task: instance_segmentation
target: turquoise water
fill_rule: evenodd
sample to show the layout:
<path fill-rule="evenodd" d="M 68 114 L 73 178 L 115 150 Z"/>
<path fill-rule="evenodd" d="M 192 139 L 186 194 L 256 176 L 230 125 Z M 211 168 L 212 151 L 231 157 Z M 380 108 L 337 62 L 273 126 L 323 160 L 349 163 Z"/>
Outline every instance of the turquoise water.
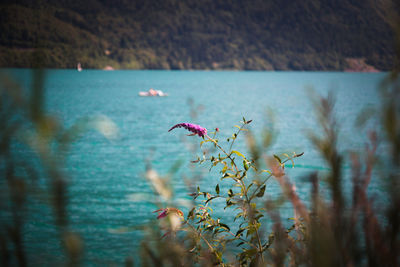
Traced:
<path fill-rule="evenodd" d="M 312 171 L 323 171 L 326 167 L 305 135 L 307 131 L 319 132 L 307 88 L 313 88 L 316 93 L 326 96 L 331 90 L 336 98 L 336 114 L 340 128 L 340 146 L 343 151 L 364 149 L 366 132 L 354 128 L 355 121 L 362 108 L 368 106 L 377 106 L 379 102 L 378 86 L 385 73 L 304 72 L 156 71 L 108 71 L 86 70 L 79 72 L 72 70 L 48 70 L 46 74 L 46 109 L 67 126 L 73 125 L 79 118 L 98 115 L 107 116 L 117 125 L 119 132 L 118 139 L 110 140 L 95 131 L 90 131 L 72 145 L 67 157 L 65 170 L 69 178 L 69 200 L 70 228 L 81 235 L 85 243 L 84 261 L 85 265 L 121 264 L 127 256 L 133 255 L 139 245 L 141 235 L 139 231 L 131 231 L 121 234 L 114 231 L 120 227 L 146 225 L 155 220 L 152 211 L 157 208 L 153 201 L 151 188 L 143 176 L 146 161 L 150 159 L 153 167 L 161 174 L 166 174 L 174 162 L 183 162 L 182 170 L 171 179 L 175 192 L 174 199 L 181 203 L 188 199 L 186 187 L 182 180 L 182 174 L 190 175 L 191 171 L 185 171 L 188 162 L 195 158 L 185 142 L 198 144 L 201 140 L 197 137 L 186 137 L 183 129 L 167 132 L 170 127 L 179 122 L 196 122 L 211 131 L 218 126 L 221 137 L 229 137 L 242 118 L 252 119 L 251 128 L 257 135 L 267 125 L 271 125 L 267 110 L 274 114 L 274 126 L 279 134 L 269 152 L 273 154 L 288 152 L 306 153 L 296 161 L 297 167 L 288 171 L 304 198 L 308 189 L 301 178 Z M 25 233 L 29 262 L 33 265 L 58 265 L 63 259 L 51 212 L 45 205 L 31 201 Z M 204 179 L 195 181 L 204 190 L 213 191 L 218 179 L 205 167 Z M 151 88 L 158 89 L 168 93 L 168 97 L 147 98 L 138 96 L 138 92 Z M 10 70 L 11 74 L 24 84 L 29 86 L 30 70 Z M 195 119 L 191 115 L 189 101 L 193 101 L 195 107 L 201 106 Z M 273 181 L 266 193 L 273 196 L 280 193 Z M 236 146 L 241 150 L 245 148 L 244 139 L 239 139 Z M 224 218 L 230 217 L 228 213 L 221 211 L 217 214 Z M 141 199 L 134 197 L 138 193 L 147 195 Z M 216 203 L 217 207 L 222 207 L 222 203 Z M 223 146 L 225 138 L 220 138 Z"/>

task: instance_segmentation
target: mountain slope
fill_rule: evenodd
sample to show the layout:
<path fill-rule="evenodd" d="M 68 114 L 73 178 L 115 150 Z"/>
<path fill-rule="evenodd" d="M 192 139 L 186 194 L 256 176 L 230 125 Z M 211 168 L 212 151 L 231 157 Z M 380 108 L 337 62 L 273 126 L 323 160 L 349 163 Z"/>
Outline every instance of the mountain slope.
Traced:
<path fill-rule="evenodd" d="M 73 68 L 79 61 L 87 68 L 102 68 L 108 64 L 115 68 L 152 69 L 199 69 L 342 70 L 348 68 L 348 58 L 356 58 L 378 69 L 387 70 L 393 66 L 393 34 L 388 24 L 385 7 L 379 1 L 349 1 L 309 0 L 301 1 L 279 0 L 265 1 L 261 0 L 235 1 L 206 0 L 202 1 L 158 0 L 148 1 L 142 0 L 130 1 L 126 0 L 108 1 L 104 0 L 76 1 L 67 1 L 68 5 L 56 0 L 34 1 L 10 1 L 0 5 L 0 67 L 30 67 L 37 63 L 31 60 L 33 51 L 40 51 L 42 60 L 41 64 L 47 67 L 62 68 Z"/>

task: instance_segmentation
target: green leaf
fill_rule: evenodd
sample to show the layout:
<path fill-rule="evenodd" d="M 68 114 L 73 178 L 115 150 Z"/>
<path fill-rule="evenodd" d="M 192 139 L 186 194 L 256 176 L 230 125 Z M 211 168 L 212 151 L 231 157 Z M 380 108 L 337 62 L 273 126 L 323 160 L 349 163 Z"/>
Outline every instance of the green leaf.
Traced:
<path fill-rule="evenodd" d="M 236 237 L 241 235 L 241 233 L 247 229 L 244 228 L 240 228 L 237 232 L 235 236 L 236 236 Z"/>
<path fill-rule="evenodd" d="M 188 219 L 192 218 L 195 210 L 195 207 L 193 207 L 190 211 L 187 216 L 187 220 Z"/>
<path fill-rule="evenodd" d="M 232 197 L 234 195 L 232 189 L 229 189 L 228 194 L 229 197 Z"/>
<path fill-rule="evenodd" d="M 296 224 L 293 224 L 291 227 L 287 228 L 286 233 L 290 233 L 292 231 L 296 228 Z"/>
<path fill-rule="evenodd" d="M 246 160 L 243 160 L 243 165 L 245 170 L 247 171 L 249 168 L 248 164 Z"/>
<path fill-rule="evenodd" d="M 221 177 L 221 180 L 228 178 L 235 177 L 235 175 L 227 172 L 222 176 L 224 177 Z"/>
<path fill-rule="evenodd" d="M 232 150 L 231 153 L 233 153 L 239 156 L 244 158 L 245 160 L 245 156 L 241 153 L 235 150 Z"/>
<path fill-rule="evenodd" d="M 215 226 L 211 225 L 207 227 L 206 228 L 204 231 L 211 231 L 215 228 L 213 227 Z"/>
<path fill-rule="evenodd" d="M 269 235 L 268 240 L 268 241 L 265 245 L 266 248 L 269 248 L 271 246 L 275 239 L 275 234 L 273 232 Z"/>
<path fill-rule="evenodd" d="M 223 223 L 219 223 L 219 226 L 226 229 L 226 230 L 230 231 L 230 230 L 229 226 Z"/>
<path fill-rule="evenodd" d="M 250 183 L 247 189 L 247 190 L 251 189 L 249 188 L 255 183 L 253 182 L 251 183 Z"/>
<path fill-rule="evenodd" d="M 217 194 L 221 193 L 220 192 L 219 184 L 217 184 L 215 189 L 216 193 Z"/>
<path fill-rule="evenodd" d="M 295 166 L 293 159 L 286 153 L 282 154 L 286 157 L 287 157 L 287 159 L 291 161 L 292 165 L 292 168 L 294 168 L 294 164 Z"/>
<path fill-rule="evenodd" d="M 263 197 L 263 196 L 265 192 L 266 185 L 264 184 L 259 190 L 259 192 L 255 195 L 258 197 Z"/>
<path fill-rule="evenodd" d="M 259 214 L 259 215 L 255 217 L 256 222 L 257 221 L 261 218 L 265 216 L 263 214 Z"/>
<path fill-rule="evenodd" d="M 214 251 L 214 253 L 216 256 L 218 261 L 221 262 L 222 260 L 222 252 L 220 251 Z"/>
<path fill-rule="evenodd" d="M 275 154 L 273 155 L 276 160 L 281 164 L 282 162 L 280 158 L 276 155 Z"/>
<path fill-rule="evenodd" d="M 271 171 L 267 170 L 263 170 L 260 172 L 265 172 L 269 174 L 272 174 Z"/>
<path fill-rule="evenodd" d="M 226 171 L 228 167 L 226 163 L 225 165 L 221 171 L 222 174 L 223 172 L 223 175 Z"/>
<path fill-rule="evenodd" d="M 250 258 L 255 255 L 258 251 L 257 248 L 250 248 L 252 249 L 248 249 L 246 252 L 247 256 L 249 256 L 249 258 Z"/>
<path fill-rule="evenodd" d="M 214 196 L 208 199 L 207 200 L 205 203 L 206 204 L 212 200 L 221 196 Z"/>
<path fill-rule="evenodd" d="M 243 217 L 243 212 L 238 213 L 235 217 L 234 220 L 235 222 L 237 218 L 238 220 L 238 218 Z"/>
<path fill-rule="evenodd" d="M 204 143 L 208 142 L 211 142 L 211 140 L 205 140 L 200 142 L 200 148 Z"/>

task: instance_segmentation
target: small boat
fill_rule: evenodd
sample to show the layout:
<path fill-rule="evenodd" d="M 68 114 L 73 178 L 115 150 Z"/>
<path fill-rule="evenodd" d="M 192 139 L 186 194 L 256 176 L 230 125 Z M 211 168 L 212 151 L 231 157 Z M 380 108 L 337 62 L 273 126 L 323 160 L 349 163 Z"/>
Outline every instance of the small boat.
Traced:
<path fill-rule="evenodd" d="M 115 69 L 111 66 L 107 65 L 107 66 L 103 68 L 103 70 L 108 71 L 112 71 Z"/>
<path fill-rule="evenodd" d="M 167 96 L 169 95 L 160 90 L 155 90 L 152 88 L 151 88 L 147 91 L 143 91 L 139 92 L 139 96 L 158 96 L 162 97 Z"/>
<path fill-rule="evenodd" d="M 82 70 L 81 63 L 78 63 L 77 66 L 77 71 L 81 72 Z"/>

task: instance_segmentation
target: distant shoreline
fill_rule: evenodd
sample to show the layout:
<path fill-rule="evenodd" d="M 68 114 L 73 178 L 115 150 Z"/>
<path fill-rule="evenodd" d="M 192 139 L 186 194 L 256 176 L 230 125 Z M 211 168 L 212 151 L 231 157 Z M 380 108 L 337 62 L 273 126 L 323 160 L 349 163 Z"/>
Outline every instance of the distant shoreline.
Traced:
<path fill-rule="evenodd" d="M 385 73 L 391 71 L 379 70 L 375 70 L 377 69 L 371 71 L 367 70 L 355 70 L 351 69 L 341 70 L 253 70 L 231 69 L 115 69 L 109 70 L 111 69 L 91 68 L 83 69 L 82 71 L 78 71 L 74 68 L 42 68 L 43 70 L 48 71 L 61 70 L 65 70 L 76 71 L 77 73 L 81 72 L 90 71 L 102 71 L 106 72 L 121 71 L 159 71 L 182 72 L 268 72 L 272 73 L 277 72 L 275 73 L 283 72 L 281 73 L 288 72 L 313 72 L 330 73 L 328 72 L 337 73 Z M 0 71 L 9 70 L 32 70 L 37 68 L 10 67 L 0 67 Z"/>

